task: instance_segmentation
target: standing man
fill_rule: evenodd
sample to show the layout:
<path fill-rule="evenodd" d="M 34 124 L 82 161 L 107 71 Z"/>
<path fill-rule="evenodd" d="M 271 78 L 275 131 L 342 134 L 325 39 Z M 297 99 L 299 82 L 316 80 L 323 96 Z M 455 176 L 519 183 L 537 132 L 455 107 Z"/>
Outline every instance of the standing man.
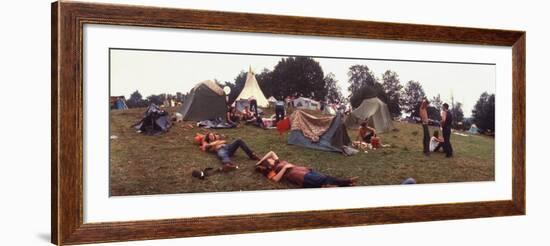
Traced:
<path fill-rule="evenodd" d="M 423 146 L 423 151 L 424 155 L 429 156 L 430 154 L 429 148 L 430 136 L 428 125 L 428 121 L 429 122 L 427 109 L 428 109 L 429 102 L 425 96 L 422 100 L 421 105 L 420 103 L 419 113 L 421 120 L 423 131 L 423 142 L 422 140 Z"/>
<path fill-rule="evenodd" d="M 277 97 L 277 100 L 275 104 L 275 105 L 276 123 L 284 119 L 285 115 L 285 103 L 282 98 L 283 97 Z"/>
<path fill-rule="evenodd" d="M 441 106 L 443 106 L 443 110 L 441 113 L 441 122 L 440 122 L 442 129 L 444 141 L 443 146 L 444 152 L 446 153 L 446 157 L 452 157 L 453 155 L 453 151 L 452 146 L 450 141 L 451 133 L 451 125 L 453 120 L 453 116 L 449 110 L 449 104 L 445 103 Z"/>

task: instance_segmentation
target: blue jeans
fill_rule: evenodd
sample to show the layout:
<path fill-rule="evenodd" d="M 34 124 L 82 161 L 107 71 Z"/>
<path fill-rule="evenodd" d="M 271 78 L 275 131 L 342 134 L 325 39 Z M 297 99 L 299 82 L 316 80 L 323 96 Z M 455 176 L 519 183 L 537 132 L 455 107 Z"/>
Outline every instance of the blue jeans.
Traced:
<path fill-rule="evenodd" d="M 231 163 L 231 161 L 230 157 L 234 155 L 236 151 L 239 147 L 247 154 L 249 158 L 253 158 L 253 153 L 243 140 L 239 139 L 236 140 L 232 142 L 233 143 L 223 145 L 217 152 L 217 156 L 221 160 L 223 164 L 230 163 Z"/>
<path fill-rule="evenodd" d="M 323 174 L 315 171 L 310 171 L 304 176 L 303 187 L 306 188 L 319 188 L 328 185 L 334 185 L 342 187 L 345 186 L 351 186 L 352 182 L 348 179 L 342 179 L 326 175 Z"/>

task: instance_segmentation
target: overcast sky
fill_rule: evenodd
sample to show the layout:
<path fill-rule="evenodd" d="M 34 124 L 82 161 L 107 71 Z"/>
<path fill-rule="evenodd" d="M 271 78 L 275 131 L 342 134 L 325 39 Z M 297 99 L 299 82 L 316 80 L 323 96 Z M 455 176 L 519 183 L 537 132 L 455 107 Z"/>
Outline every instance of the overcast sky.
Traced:
<path fill-rule="evenodd" d="M 169 52 L 134 50 L 111 50 L 111 96 L 125 95 L 127 99 L 136 89 L 145 97 L 154 94 L 167 93 L 174 94 L 178 92 L 187 93 L 196 83 L 206 80 L 233 81 L 240 71 L 247 71 L 250 65 L 255 73 L 259 73 L 265 68 L 272 70 L 282 56 L 271 56 L 228 54 L 191 53 L 187 52 Z M 358 64 L 368 66 L 376 77 L 380 79 L 386 70 L 396 71 L 403 86 L 410 80 L 419 81 L 428 97 L 431 98 L 439 94 L 444 102 L 449 102 L 453 94 L 454 100 L 463 103 L 463 110 L 466 117 L 471 116 L 471 111 L 480 95 L 484 92 L 495 93 L 495 65 L 419 62 L 366 60 L 331 58 L 313 58 L 321 64 L 325 75 L 333 72 L 345 97 L 350 94 L 347 90 L 349 84 L 347 73 L 350 66 Z"/>

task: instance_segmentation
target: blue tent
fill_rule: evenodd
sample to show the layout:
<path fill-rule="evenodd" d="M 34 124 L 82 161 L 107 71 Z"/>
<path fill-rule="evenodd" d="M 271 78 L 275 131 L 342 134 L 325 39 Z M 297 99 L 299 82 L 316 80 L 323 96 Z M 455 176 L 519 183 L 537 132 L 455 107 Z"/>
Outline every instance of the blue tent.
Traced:
<path fill-rule="evenodd" d="M 339 152 L 343 152 L 343 147 L 351 144 L 350 138 L 347 132 L 347 129 L 343 123 L 342 116 L 339 112 L 333 118 L 327 131 L 320 136 L 318 141 L 315 142 L 308 138 L 303 134 L 301 130 L 292 130 L 289 135 L 288 140 L 288 144 L 290 144 L 318 150 Z"/>

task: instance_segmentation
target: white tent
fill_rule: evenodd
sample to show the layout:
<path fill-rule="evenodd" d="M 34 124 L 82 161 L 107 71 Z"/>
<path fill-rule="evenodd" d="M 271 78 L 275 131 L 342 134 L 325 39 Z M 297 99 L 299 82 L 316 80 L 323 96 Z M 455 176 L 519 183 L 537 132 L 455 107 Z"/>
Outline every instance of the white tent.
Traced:
<path fill-rule="evenodd" d="M 336 115 L 336 111 L 333 105 L 332 104 L 328 104 L 324 106 L 323 114 L 334 115 Z"/>
<path fill-rule="evenodd" d="M 277 101 L 275 97 L 271 96 L 271 97 L 267 99 L 270 107 L 273 108 L 274 108 Z"/>
<path fill-rule="evenodd" d="M 345 122 L 346 126 L 351 127 L 355 127 L 363 121 L 367 121 L 369 126 L 373 127 L 379 132 L 385 132 L 389 131 L 394 128 L 390 112 L 387 105 L 378 98 L 374 97 L 375 98 L 364 99 L 361 105 L 351 112 L 351 114 L 346 118 Z"/>
<path fill-rule="evenodd" d="M 320 108 L 320 103 L 312 99 L 301 97 L 293 100 L 294 107 L 302 109 L 315 110 L 319 110 Z"/>
<path fill-rule="evenodd" d="M 256 99 L 258 106 L 264 108 L 268 107 L 269 103 L 264 94 L 259 86 L 254 74 L 252 70 L 250 66 L 246 81 L 242 90 L 237 98 L 238 99 L 248 99 L 252 97 L 252 98 Z"/>

